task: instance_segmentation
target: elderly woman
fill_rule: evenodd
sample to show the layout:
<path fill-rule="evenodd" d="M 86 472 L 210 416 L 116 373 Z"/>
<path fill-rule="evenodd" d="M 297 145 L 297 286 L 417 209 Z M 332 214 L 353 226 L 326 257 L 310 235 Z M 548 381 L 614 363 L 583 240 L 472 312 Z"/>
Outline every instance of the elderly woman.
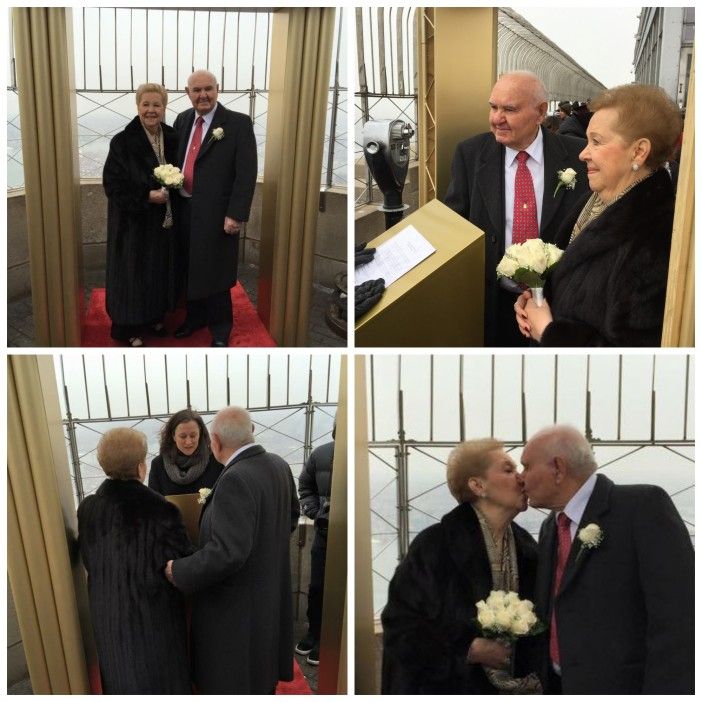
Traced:
<path fill-rule="evenodd" d="M 167 101 L 167 93 L 161 85 L 150 83 L 139 86 L 136 93 L 137 115 L 111 142 L 103 173 L 103 184 L 108 200 L 106 280 L 106 309 L 112 321 L 111 337 L 134 347 L 142 346 L 145 332 L 162 337 L 166 332 L 163 325 L 164 314 L 174 306 L 176 282 L 176 241 L 168 191 L 154 178 L 153 171 L 158 165 L 177 163 L 178 139 L 175 130 L 163 123 Z"/>
<path fill-rule="evenodd" d="M 211 453 L 209 433 L 199 413 L 185 409 L 174 414 L 163 427 L 161 434 L 160 454 L 152 460 L 148 483 L 150 488 L 163 495 L 170 495 L 196 493 L 202 488 L 212 488 L 224 468 Z"/>
<path fill-rule="evenodd" d="M 512 651 L 500 642 L 482 637 L 476 622 L 476 603 L 488 597 L 492 590 L 516 591 L 522 597 L 533 601 L 537 556 L 536 543 L 526 531 L 513 523 L 514 517 L 528 506 L 516 465 L 498 440 L 485 439 L 461 443 L 450 453 L 447 470 L 448 488 L 459 505 L 437 523 L 420 532 L 411 544 L 407 555 L 398 567 L 390 584 L 387 604 L 382 614 L 383 634 L 382 692 L 386 694 L 497 694 L 495 669 L 508 668 Z M 541 692 L 541 686 L 533 672 L 537 669 L 537 661 L 531 662 L 533 643 L 525 639 L 517 646 L 514 674 L 509 683 L 512 692 Z"/>
<path fill-rule="evenodd" d="M 681 130 L 680 111 L 661 89 L 653 86 L 631 84 L 606 90 L 591 103 L 594 113 L 587 130 L 588 144 L 579 156 L 586 164 L 591 195 L 584 198 L 565 221 L 554 243 L 566 251 L 546 284 L 544 292 L 548 302 L 538 308 L 528 292 L 520 296 L 514 308 L 521 333 L 546 346 L 660 346 L 674 209 L 674 192 L 669 173 L 664 167 L 674 148 Z"/>
<path fill-rule="evenodd" d="M 178 509 L 142 484 L 146 473 L 146 437 L 140 432 L 126 427 L 107 431 L 98 443 L 97 458 L 108 479 L 103 482 L 94 494 L 85 498 L 78 508 L 79 538 L 80 551 L 88 574 L 90 607 L 104 694 L 191 694 L 184 601 L 181 593 L 170 585 L 163 574 L 163 568 L 168 560 L 191 554 L 191 549 Z"/>

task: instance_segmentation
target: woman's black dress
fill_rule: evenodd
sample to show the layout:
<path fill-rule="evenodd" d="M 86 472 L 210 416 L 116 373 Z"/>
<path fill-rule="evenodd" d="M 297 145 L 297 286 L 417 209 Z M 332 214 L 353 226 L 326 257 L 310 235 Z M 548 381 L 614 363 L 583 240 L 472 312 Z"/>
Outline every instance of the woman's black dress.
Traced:
<path fill-rule="evenodd" d="M 192 552 L 180 514 L 176 507 L 137 480 L 120 481 L 108 479 L 102 483 L 94 495 L 86 497 L 78 508 L 79 542 L 82 559 L 88 573 L 90 607 L 104 694 L 191 694 L 184 597 L 166 578 L 163 571 L 168 560 L 182 557 Z"/>
<path fill-rule="evenodd" d="M 106 308 L 113 324 L 113 336 L 120 338 L 138 335 L 140 327 L 161 322 L 166 312 L 174 307 L 177 285 L 177 221 L 174 212 L 174 227 L 163 229 L 166 205 L 149 204 L 149 192 L 160 187 L 152 172 L 159 164 L 142 124 L 137 116 L 127 126 L 124 131 L 113 137 L 103 173 L 103 185 L 108 199 L 106 281 Z M 174 129 L 162 123 L 165 161 L 177 166 L 178 137 Z M 171 194 L 172 203 L 178 199 Z"/>

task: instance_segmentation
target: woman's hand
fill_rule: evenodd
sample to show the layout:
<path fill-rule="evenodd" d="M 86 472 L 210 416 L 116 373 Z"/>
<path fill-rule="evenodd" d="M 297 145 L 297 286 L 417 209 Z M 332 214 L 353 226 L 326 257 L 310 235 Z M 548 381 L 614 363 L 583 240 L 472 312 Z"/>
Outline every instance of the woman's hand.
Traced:
<path fill-rule="evenodd" d="M 506 669 L 509 667 L 512 650 L 509 645 L 498 640 L 477 637 L 472 642 L 467 655 L 468 662 L 481 664 L 491 668 L 500 669 Z"/>
<path fill-rule="evenodd" d="M 514 307 L 517 323 L 521 334 L 528 338 L 531 338 L 530 327 L 527 315 L 525 308 L 528 302 L 532 297 L 531 293 L 528 289 L 518 297 Z"/>
<path fill-rule="evenodd" d="M 153 204 L 157 204 L 161 205 L 166 203 L 168 199 L 168 193 L 163 189 L 159 189 L 157 190 L 151 190 L 149 193 L 149 202 Z"/>
<path fill-rule="evenodd" d="M 525 307 L 531 337 L 539 343 L 543 333 L 546 328 L 553 320 L 549 305 L 545 299 L 541 306 L 537 306 L 533 300 L 528 300 Z"/>

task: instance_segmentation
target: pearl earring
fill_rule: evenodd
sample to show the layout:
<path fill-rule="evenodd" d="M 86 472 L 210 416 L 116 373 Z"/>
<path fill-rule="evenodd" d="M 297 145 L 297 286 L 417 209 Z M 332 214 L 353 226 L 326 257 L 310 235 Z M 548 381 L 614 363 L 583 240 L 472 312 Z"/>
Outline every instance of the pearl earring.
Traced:
<path fill-rule="evenodd" d="M 639 165 L 635 162 L 633 163 L 632 164 L 632 169 L 634 172 L 638 171 L 639 167 Z"/>

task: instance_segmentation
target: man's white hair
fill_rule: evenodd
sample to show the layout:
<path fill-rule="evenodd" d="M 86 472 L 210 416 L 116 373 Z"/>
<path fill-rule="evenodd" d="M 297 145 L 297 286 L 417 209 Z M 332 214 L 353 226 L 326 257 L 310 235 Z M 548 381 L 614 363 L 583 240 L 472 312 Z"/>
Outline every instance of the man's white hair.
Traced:
<path fill-rule="evenodd" d="M 245 445 L 254 441 L 252 421 L 249 412 L 243 408 L 232 406 L 224 409 L 217 413 L 211 425 L 210 433 L 216 435 L 223 446 L 229 448 L 233 448 Z"/>
<path fill-rule="evenodd" d="M 191 73 L 187 80 L 187 86 L 190 87 L 191 81 L 192 78 L 197 75 L 203 75 L 208 76 L 212 80 L 213 84 L 218 85 L 218 81 L 215 75 L 211 72 L 207 70 L 203 69 L 199 69 Z"/>
<path fill-rule="evenodd" d="M 597 464 L 591 446 L 583 434 L 574 427 L 567 425 L 557 425 L 541 430 L 530 439 L 538 439 L 543 441 L 543 450 L 549 454 L 551 458 L 559 457 L 565 460 L 571 474 L 575 477 L 582 479 L 588 479 L 597 469 Z"/>
<path fill-rule="evenodd" d="M 533 82 L 533 95 L 537 105 L 548 101 L 548 92 L 541 78 L 534 72 L 527 70 L 516 70 L 504 73 L 499 76 L 498 80 L 508 77 L 515 77 L 524 79 L 528 79 Z"/>

